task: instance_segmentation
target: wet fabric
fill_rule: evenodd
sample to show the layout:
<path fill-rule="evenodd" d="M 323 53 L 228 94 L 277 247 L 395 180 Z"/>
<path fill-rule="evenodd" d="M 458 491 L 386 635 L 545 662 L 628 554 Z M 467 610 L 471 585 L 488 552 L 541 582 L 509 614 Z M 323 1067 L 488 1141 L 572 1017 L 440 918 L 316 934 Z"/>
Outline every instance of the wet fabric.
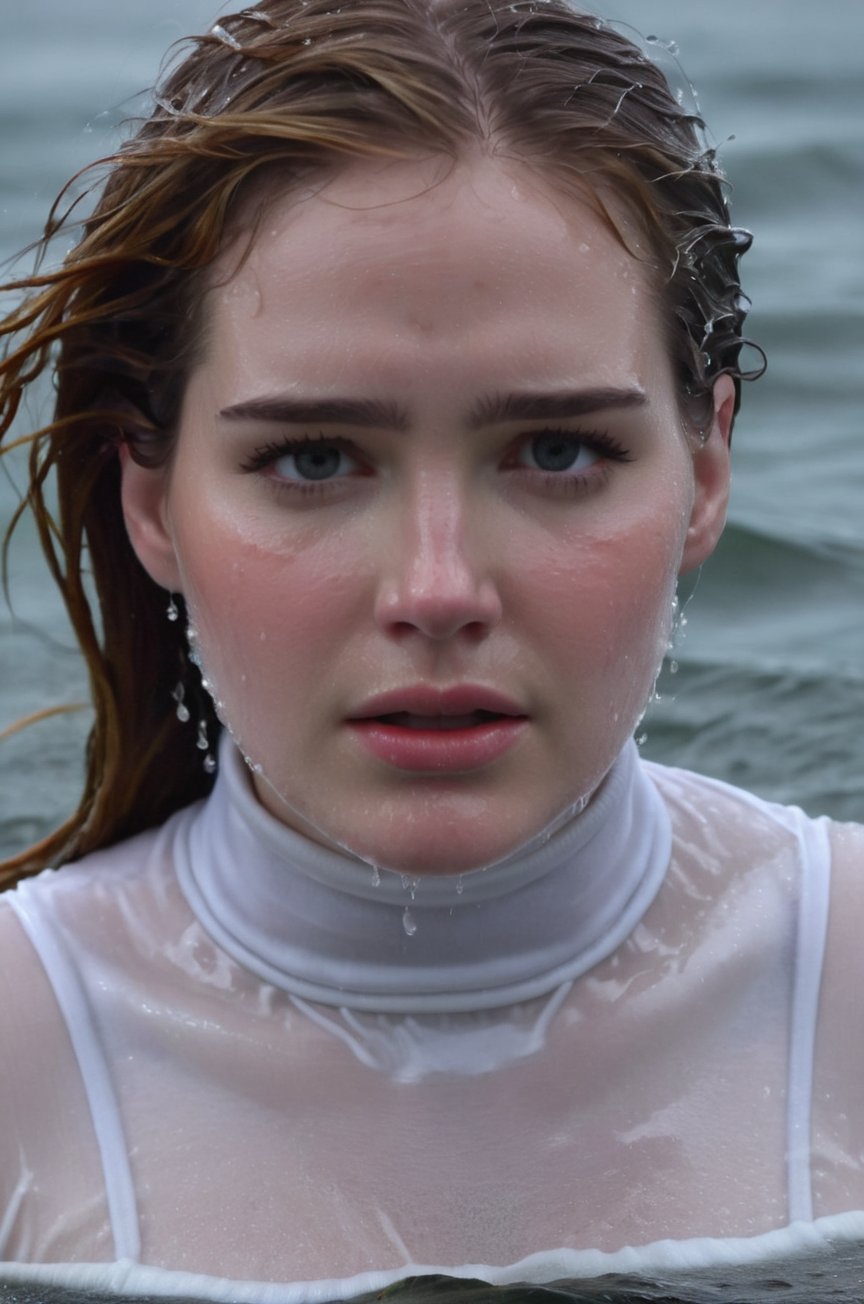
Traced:
<path fill-rule="evenodd" d="M 814 820 L 690 773 L 642 764 L 629 746 L 585 812 L 504 865 L 436 882 L 406 880 L 314 846 L 277 823 L 255 802 L 242 761 L 227 743 L 215 794 L 158 830 L 22 885 L 0 905 L 0 1236 L 3 1282 L 135 1296 L 293 1302 L 361 1297 L 406 1278 L 440 1273 L 499 1284 L 661 1280 L 669 1298 L 697 1277 L 743 1269 L 755 1283 L 764 1265 L 790 1261 L 820 1272 L 864 1240 L 860 1035 L 854 987 L 864 833 Z"/>

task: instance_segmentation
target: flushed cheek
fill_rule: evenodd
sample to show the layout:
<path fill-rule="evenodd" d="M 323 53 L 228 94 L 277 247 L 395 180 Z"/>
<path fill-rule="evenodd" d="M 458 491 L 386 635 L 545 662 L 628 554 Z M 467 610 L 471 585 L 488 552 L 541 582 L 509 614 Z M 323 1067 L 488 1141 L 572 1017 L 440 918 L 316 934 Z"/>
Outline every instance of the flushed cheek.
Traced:
<path fill-rule="evenodd" d="M 565 681 L 569 677 L 576 690 L 581 682 L 602 680 L 623 711 L 640 713 L 666 647 L 671 621 L 681 530 L 663 534 L 635 525 L 629 530 L 576 546 L 565 559 L 549 557 L 546 564 L 536 567 L 526 586 L 533 610 L 525 612 L 526 626 L 543 631 L 542 652 Z"/>
<path fill-rule="evenodd" d="M 283 706 L 305 702 L 321 681 L 323 668 L 349 635 L 358 599 L 358 579 L 330 557 L 308 550 L 265 552 L 259 545 L 234 539 L 231 546 L 216 548 L 209 557 L 185 554 L 184 589 L 208 676 L 238 731 L 251 722 L 257 728 Z"/>

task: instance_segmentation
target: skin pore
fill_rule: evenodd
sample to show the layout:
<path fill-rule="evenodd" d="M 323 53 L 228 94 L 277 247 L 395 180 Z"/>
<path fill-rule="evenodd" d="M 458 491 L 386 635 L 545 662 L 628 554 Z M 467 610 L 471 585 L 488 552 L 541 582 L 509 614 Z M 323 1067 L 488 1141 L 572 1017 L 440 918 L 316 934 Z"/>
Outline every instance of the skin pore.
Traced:
<path fill-rule="evenodd" d="M 168 467 L 153 471 L 123 457 L 123 497 L 129 538 L 155 581 L 186 598 L 206 673 L 231 731 L 253 763 L 258 798 L 278 819 L 327 845 L 339 845 L 369 862 L 411 874 L 464 872 L 510 855 L 597 788 L 642 713 L 667 643 L 676 575 L 703 562 L 719 536 L 725 513 L 733 387 L 727 376 L 715 383 L 715 420 L 700 444 L 684 429 L 656 295 L 645 269 L 586 203 L 560 193 L 516 162 L 422 160 L 350 162 L 312 194 L 276 196 L 266 205 L 248 257 L 228 247 L 211 277 L 204 356 L 189 377 L 174 454 Z M 441 708 L 448 738 L 426 737 L 416 713 L 435 712 L 436 692 L 459 689 Z"/>

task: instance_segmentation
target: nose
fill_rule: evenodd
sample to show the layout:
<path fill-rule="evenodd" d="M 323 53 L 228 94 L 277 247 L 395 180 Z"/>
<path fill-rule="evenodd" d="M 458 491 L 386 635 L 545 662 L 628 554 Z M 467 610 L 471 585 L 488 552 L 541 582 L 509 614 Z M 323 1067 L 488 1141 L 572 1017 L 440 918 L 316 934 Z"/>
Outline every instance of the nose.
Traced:
<path fill-rule="evenodd" d="M 391 538 L 376 602 L 376 619 L 387 634 L 400 638 L 414 633 L 437 642 L 464 636 L 480 640 L 501 620 L 502 606 L 498 587 L 489 567 L 490 545 L 478 520 L 470 520 L 470 508 L 456 488 L 429 483 L 400 506 L 398 526 Z"/>

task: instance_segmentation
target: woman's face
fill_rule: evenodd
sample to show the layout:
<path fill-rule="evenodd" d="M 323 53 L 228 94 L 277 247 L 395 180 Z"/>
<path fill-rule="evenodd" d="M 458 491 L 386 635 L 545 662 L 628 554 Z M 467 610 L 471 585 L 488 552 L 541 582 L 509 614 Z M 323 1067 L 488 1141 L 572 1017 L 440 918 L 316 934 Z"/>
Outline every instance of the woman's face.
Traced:
<path fill-rule="evenodd" d="M 187 385 L 174 460 L 163 472 L 124 465 L 124 500 L 131 538 L 153 578 L 186 597 L 205 669 L 224 718 L 251 762 L 259 799 L 281 820 L 323 842 L 343 845 L 372 863 L 413 874 L 459 872 L 495 861 L 527 842 L 598 785 L 644 710 L 668 637 L 676 574 L 708 554 L 721 527 L 727 484 L 726 440 L 732 384 L 718 383 L 716 424 L 696 453 L 682 426 L 658 306 L 643 269 L 585 204 L 551 190 L 518 163 L 425 161 L 351 164 L 313 194 L 277 199 L 266 208 L 248 258 L 226 249 L 206 299 L 206 352 Z"/>

